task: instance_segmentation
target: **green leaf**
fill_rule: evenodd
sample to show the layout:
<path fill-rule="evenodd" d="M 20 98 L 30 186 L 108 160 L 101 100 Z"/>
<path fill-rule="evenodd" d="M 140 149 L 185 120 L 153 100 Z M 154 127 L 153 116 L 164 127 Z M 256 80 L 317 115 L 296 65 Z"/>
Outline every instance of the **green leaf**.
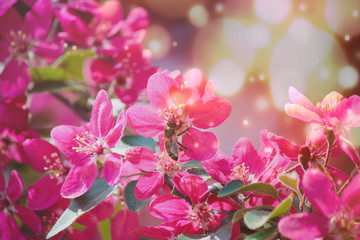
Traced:
<path fill-rule="evenodd" d="M 284 185 L 296 192 L 299 197 L 301 197 L 302 196 L 298 187 L 299 182 L 299 178 L 296 172 L 291 172 L 293 173 L 279 173 L 277 177 L 280 182 Z"/>
<path fill-rule="evenodd" d="M 273 218 L 281 215 L 287 213 L 290 209 L 292 205 L 292 198 L 288 197 L 277 206 L 271 213 L 268 219 L 269 220 Z"/>
<path fill-rule="evenodd" d="M 274 237 L 278 234 L 277 227 L 272 227 L 263 230 L 251 235 L 244 239 L 247 240 L 270 240 L 274 239 Z"/>
<path fill-rule="evenodd" d="M 265 223 L 271 219 L 286 213 L 287 212 L 288 212 L 292 205 L 292 199 L 289 197 L 283 201 L 271 212 L 264 210 L 260 210 L 256 209 L 246 212 L 244 216 L 244 220 L 247 226 L 251 229 L 256 229 L 263 226 Z"/>
<path fill-rule="evenodd" d="M 262 206 L 257 206 L 250 208 L 244 208 L 236 211 L 233 218 L 233 222 L 236 222 L 240 220 L 248 211 L 257 210 L 267 210 L 271 211 L 275 208 L 273 206 L 265 205 L 260 205 Z"/>
<path fill-rule="evenodd" d="M 154 152 L 155 150 L 156 145 L 155 141 L 151 138 L 149 138 L 138 135 L 139 136 L 126 136 L 122 137 L 121 141 L 125 144 L 131 146 L 139 146 L 147 148 L 152 151 Z"/>
<path fill-rule="evenodd" d="M 30 69 L 31 77 L 33 81 L 65 81 L 69 80 L 69 77 L 67 73 L 63 70 L 58 68 L 54 68 L 49 67 L 45 68 L 32 68 Z"/>
<path fill-rule="evenodd" d="M 129 209 L 134 212 L 138 212 L 139 211 L 143 208 L 150 202 L 151 198 L 149 198 L 145 200 L 140 200 L 135 197 L 134 192 L 137 181 L 132 181 L 128 183 L 124 190 L 124 193 L 125 201 Z"/>
<path fill-rule="evenodd" d="M 188 172 L 192 174 L 194 174 L 203 178 L 205 181 L 210 178 L 210 176 L 203 168 L 195 167 L 197 168 L 192 168 L 185 170 Z"/>
<path fill-rule="evenodd" d="M 240 180 L 232 180 L 223 187 L 220 191 L 218 195 L 220 197 L 222 197 L 231 195 L 239 193 L 240 189 L 244 186 L 244 183 Z"/>
<path fill-rule="evenodd" d="M 96 179 L 90 189 L 86 193 L 79 197 L 74 199 L 73 200 L 70 205 L 63 213 L 60 217 L 47 235 L 47 239 L 55 235 L 69 226 L 80 216 L 93 208 L 107 198 L 112 193 L 116 186 L 109 186 L 104 178 Z"/>
<path fill-rule="evenodd" d="M 253 210 L 246 213 L 245 213 L 244 217 L 244 221 L 245 223 L 249 228 L 254 230 L 255 229 L 259 228 L 264 225 L 267 221 L 271 213 L 271 212 L 264 210 Z"/>
<path fill-rule="evenodd" d="M 278 193 L 277 189 L 273 186 L 271 184 L 258 182 L 259 183 L 254 183 L 246 185 L 242 187 L 238 190 L 238 193 L 241 193 L 252 192 L 256 194 L 261 194 L 271 196 L 278 200 L 279 202 L 281 201 L 278 195 Z"/>
<path fill-rule="evenodd" d="M 54 63 L 53 65 L 57 66 L 57 67 L 62 69 L 72 77 L 78 79 L 83 79 L 82 69 L 84 60 L 89 57 L 93 56 L 95 54 L 90 50 L 84 50 L 86 51 L 80 50 L 69 50 Z"/>

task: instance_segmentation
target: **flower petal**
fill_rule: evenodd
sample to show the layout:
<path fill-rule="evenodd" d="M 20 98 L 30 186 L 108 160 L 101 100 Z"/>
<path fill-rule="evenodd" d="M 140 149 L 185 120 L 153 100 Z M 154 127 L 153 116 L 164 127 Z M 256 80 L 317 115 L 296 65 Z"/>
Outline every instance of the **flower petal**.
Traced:
<path fill-rule="evenodd" d="M 130 211 L 130 210 L 126 208 L 123 208 L 117 212 L 111 223 L 111 239 L 114 240 L 121 240 L 125 239 L 132 240 L 138 240 L 137 236 L 134 231 L 136 228 L 140 227 L 140 219 L 138 214 Z"/>
<path fill-rule="evenodd" d="M 193 160 L 200 161 L 210 159 L 216 153 L 217 149 L 217 141 L 216 137 L 213 133 L 209 132 L 201 132 L 201 131 L 194 128 L 191 128 L 183 135 L 182 140 L 182 145 L 188 149 L 184 149 L 184 151 L 188 157 L 192 158 Z"/>
<path fill-rule="evenodd" d="M 92 132 L 96 137 L 103 138 L 107 135 L 114 124 L 113 111 L 113 107 L 111 101 L 110 101 L 107 93 L 103 90 L 101 90 L 97 95 L 93 107 L 90 122 L 90 127 Z"/>
<path fill-rule="evenodd" d="M 0 173 L 0 191 L 1 193 L 4 192 L 5 188 L 5 183 L 6 185 L 4 176 L 1 170 Z"/>
<path fill-rule="evenodd" d="M 181 192 L 182 192 L 190 198 L 193 204 L 201 203 L 205 202 L 209 194 L 208 186 L 207 185 L 203 178 L 193 174 L 189 174 L 181 178 L 180 182 Z"/>
<path fill-rule="evenodd" d="M 124 130 L 127 124 L 126 110 L 122 110 L 118 116 L 114 127 L 110 130 L 105 139 L 105 141 L 108 147 L 111 148 L 115 147 L 122 137 L 123 135 Z"/>
<path fill-rule="evenodd" d="M 325 217 L 317 214 L 309 213 L 300 213 L 292 215 L 285 217 L 280 220 L 278 227 L 281 234 L 293 240 L 298 240 L 319 239 L 325 237 L 330 233 L 331 229 L 331 225 L 329 220 Z"/>
<path fill-rule="evenodd" d="M 255 174 L 256 175 L 263 171 L 265 167 L 252 143 L 249 139 L 245 138 L 240 138 L 236 143 L 233 149 L 232 154 L 234 165 L 235 166 L 241 165 L 243 162 L 245 167 L 249 167 L 250 172 Z"/>
<path fill-rule="evenodd" d="M 57 202 L 60 198 L 60 190 L 62 186 L 63 183 L 64 182 L 57 178 L 52 178 L 49 176 L 45 176 L 37 181 L 34 185 L 28 187 L 27 189 L 28 193 L 27 200 L 28 207 L 33 210 L 43 210 L 48 208 Z"/>
<path fill-rule="evenodd" d="M 161 109 L 161 110 L 168 107 L 168 101 L 170 97 L 171 90 L 179 88 L 179 87 L 176 81 L 172 78 L 162 73 L 155 73 L 149 78 L 147 88 L 148 97 L 152 106 L 153 106 L 157 109 Z"/>
<path fill-rule="evenodd" d="M 21 178 L 19 174 L 16 170 L 12 170 L 10 175 L 8 183 L 7 188 L 6 194 L 12 202 L 17 202 L 15 201 L 19 200 L 22 195 L 23 187 L 23 183 Z"/>
<path fill-rule="evenodd" d="M 52 129 L 51 133 L 51 137 L 52 137 L 56 145 L 66 156 L 67 160 L 71 163 L 76 165 L 80 165 L 84 163 L 88 154 L 84 151 L 77 151 L 72 148 L 77 147 L 78 147 L 79 143 L 77 143 L 76 138 L 84 135 L 84 133 L 88 131 L 88 128 L 84 126 L 82 127 L 78 127 L 66 125 L 61 125 Z"/>
<path fill-rule="evenodd" d="M 166 229 L 161 227 L 162 226 L 143 226 L 138 228 L 134 231 L 138 237 L 140 236 L 162 240 L 172 240 L 175 238 L 173 233 Z"/>
<path fill-rule="evenodd" d="M 11 42 L 12 38 L 13 38 L 10 33 L 13 31 L 15 33 L 21 30 L 23 22 L 22 19 L 21 15 L 17 12 L 15 8 L 14 7 L 8 9 L 5 14 L 0 17 L 0 22 L 5 22 L 8 24 L 1 24 L 0 27 L 0 36 L 5 39 L 9 42 Z"/>
<path fill-rule="evenodd" d="M 135 188 L 134 193 L 135 197 L 140 200 L 144 200 L 149 198 L 155 194 L 157 194 L 164 183 L 164 173 L 160 172 L 151 172 L 142 176 L 138 181 Z"/>
<path fill-rule="evenodd" d="M 128 121 L 132 129 L 137 133 L 142 135 L 146 137 L 153 137 L 157 136 L 163 132 L 165 124 L 165 120 L 159 116 L 159 113 L 153 107 L 149 106 L 139 105 L 130 107 L 127 111 Z"/>
<path fill-rule="evenodd" d="M 150 201 L 149 210 L 150 214 L 156 217 L 163 219 L 176 219 L 186 217 L 188 216 L 188 212 L 192 209 L 189 203 L 184 199 L 174 195 L 165 195 L 155 198 L 151 203 Z"/>
<path fill-rule="evenodd" d="M 300 105 L 295 104 L 291 104 L 287 103 L 285 106 L 285 110 L 286 114 L 292 117 L 296 118 L 305 122 L 320 123 L 321 123 L 321 119 L 319 115 L 317 113 L 310 110 Z"/>
<path fill-rule="evenodd" d="M 51 5 L 49 0 L 38 0 L 33 6 L 31 10 L 25 15 L 23 26 L 26 33 L 31 35 L 35 39 L 45 39 L 47 36 L 50 29 L 52 23 L 53 13 L 52 5 Z"/>
<path fill-rule="evenodd" d="M 301 106 L 311 111 L 316 112 L 316 108 L 315 108 L 314 104 L 313 104 L 302 94 L 293 87 L 290 87 L 289 90 L 289 97 L 292 104 L 296 104 Z"/>
<path fill-rule="evenodd" d="M 302 182 L 303 188 L 305 195 L 308 199 L 314 208 L 327 217 L 330 218 L 336 213 L 334 212 L 340 209 L 341 202 L 338 196 L 335 192 L 332 184 L 330 180 L 324 173 L 317 169 L 308 169 L 305 173 Z"/>
<path fill-rule="evenodd" d="M 21 239 L 21 236 L 20 229 L 17 222 L 13 216 L 4 211 L 0 212 L 0 221 L 1 239 L 12 240 L 16 240 Z"/>
<path fill-rule="evenodd" d="M 109 153 L 111 154 L 107 154 L 104 158 L 105 158 L 103 167 L 104 171 L 104 176 L 105 178 L 107 183 L 111 186 L 113 186 L 117 184 L 120 180 L 122 176 L 123 163 L 123 159 L 122 158 L 119 154 L 115 153 Z"/>
<path fill-rule="evenodd" d="M 13 207 L 15 211 L 15 213 L 20 219 L 23 223 L 36 233 L 39 234 L 41 233 L 42 225 L 42 223 L 39 217 L 33 211 L 26 207 L 22 205 L 18 204 L 14 204 Z"/>
<path fill-rule="evenodd" d="M 154 154 L 153 152 L 146 148 L 138 146 L 134 146 L 136 147 L 131 147 L 126 150 L 125 155 L 125 159 L 129 161 L 134 165 L 140 169 L 146 171 L 151 171 L 155 169 L 159 160 Z"/>
<path fill-rule="evenodd" d="M 352 209 L 351 210 L 353 214 L 352 214 L 355 218 L 353 219 L 359 218 L 360 216 L 360 189 L 360 174 L 358 173 L 352 180 L 342 193 L 341 199 L 344 205 L 348 207 L 348 209 Z"/>
<path fill-rule="evenodd" d="M 75 166 L 71 169 L 61 189 L 61 195 L 65 198 L 75 198 L 80 196 L 83 194 L 90 188 L 94 181 L 96 177 L 97 173 L 97 166 L 95 162 L 93 161 L 89 161 L 88 163 L 83 165 Z"/>
<path fill-rule="evenodd" d="M 54 61 L 64 53 L 64 43 L 63 41 L 55 40 L 53 41 L 42 41 L 37 44 L 36 45 L 33 50 L 36 55 L 44 59 L 49 62 L 53 62 Z"/>
<path fill-rule="evenodd" d="M 9 98 L 18 96 L 25 93 L 30 82 L 30 75 L 28 66 L 22 59 L 18 58 L 14 58 L 6 65 L 3 71 L 0 76 L 0 95 L 3 98 Z"/>
<path fill-rule="evenodd" d="M 218 182 L 223 183 L 225 184 L 231 180 L 231 168 L 233 160 L 223 152 L 219 149 L 214 156 L 211 159 L 203 161 L 201 163 L 204 169 L 212 178 Z"/>
<path fill-rule="evenodd" d="M 188 112 L 188 117 L 192 120 L 192 124 L 196 127 L 205 129 L 210 128 L 216 127 L 222 123 L 227 119 L 230 114 L 231 110 L 231 105 L 229 101 L 223 98 L 219 97 L 213 97 L 212 99 L 205 102 L 199 100 L 189 107 Z"/>
<path fill-rule="evenodd" d="M 239 208 L 235 202 L 230 199 L 222 197 L 222 198 L 217 197 L 217 195 L 213 194 L 211 194 L 207 200 L 209 207 L 215 210 L 222 211 L 229 211 L 234 210 Z"/>
<path fill-rule="evenodd" d="M 23 142 L 23 146 L 28 158 L 28 164 L 38 172 L 46 172 L 51 167 L 52 170 L 59 170 L 64 167 L 61 161 L 61 157 L 60 153 L 58 149 L 48 142 L 42 139 L 28 139 Z"/>

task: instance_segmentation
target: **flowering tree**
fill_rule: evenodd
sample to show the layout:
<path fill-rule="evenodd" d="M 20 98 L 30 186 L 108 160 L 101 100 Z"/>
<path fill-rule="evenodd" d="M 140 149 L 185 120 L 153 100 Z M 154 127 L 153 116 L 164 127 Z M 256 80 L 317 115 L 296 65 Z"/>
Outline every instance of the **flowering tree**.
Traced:
<path fill-rule="evenodd" d="M 356 95 L 346 98 L 336 91 L 328 94 L 321 103 L 315 105 L 292 86 L 289 90 L 290 103 L 285 105 L 285 112 L 290 116 L 311 124 L 304 144 L 300 146 L 267 130 L 261 131 L 259 149 L 248 139 L 240 136 L 229 156 L 219 148 L 216 135 L 209 130 L 222 124 L 231 114 L 231 106 L 229 101 L 217 95 L 215 83 L 207 78 L 201 70 L 194 68 L 183 74 L 179 71 L 172 71 L 151 65 L 151 53 L 142 46 L 149 21 L 147 11 L 139 6 L 124 15 L 122 5 L 116 0 L 98 2 L 94 0 L 56 1 L 45 0 L 25 1 L 10 1 L 0 4 L 0 44 L 2 48 L 0 58 L 4 66 L 0 76 L 0 233 L 0 239 L 142 239 L 320 239 L 360 239 L 360 155 L 350 133 L 351 127 L 360 127 L 360 97 Z M 49 112 L 47 116 L 51 127 L 42 131 L 31 129 L 28 124 L 32 116 L 29 106 L 39 92 L 47 94 L 42 101 L 51 101 L 49 97 L 59 100 L 64 105 L 54 110 L 64 115 L 64 120 L 52 119 Z M 353 172 L 349 175 L 331 165 L 330 159 L 341 154 L 347 155 L 354 163 Z M 145 211 L 159 221 L 157 225 L 140 223 L 141 215 Z"/>

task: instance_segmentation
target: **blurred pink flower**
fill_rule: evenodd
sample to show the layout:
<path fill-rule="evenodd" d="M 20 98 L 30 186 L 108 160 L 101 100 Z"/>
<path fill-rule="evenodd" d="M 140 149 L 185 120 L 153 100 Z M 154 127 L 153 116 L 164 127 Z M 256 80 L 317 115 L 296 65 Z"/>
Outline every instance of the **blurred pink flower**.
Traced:
<path fill-rule="evenodd" d="M 17 240 L 22 238 L 19 226 L 14 216 L 15 215 L 27 226 L 36 234 L 41 233 L 42 226 L 40 218 L 32 211 L 27 207 L 23 205 L 17 203 L 22 196 L 23 187 L 23 183 L 19 175 L 16 170 L 13 170 L 10 175 L 9 180 L 7 186 L 5 184 L 5 180 L 1 171 L 0 174 L 0 219 L 1 239 Z"/>
<path fill-rule="evenodd" d="M 295 240 L 300 240 L 320 238 L 325 238 L 331 235 L 333 239 L 356 239 L 360 238 L 360 225 L 357 220 L 360 216 L 360 175 L 358 174 L 345 189 L 341 197 L 337 195 L 333 188 L 333 184 L 330 180 L 324 173 L 317 169 L 308 169 L 305 173 L 302 183 L 304 194 L 312 205 L 319 213 L 300 213 L 288 216 L 280 220 L 279 225 L 279 232 L 285 236 Z"/>
<path fill-rule="evenodd" d="M 326 96 L 322 102 L 317 104 L 316 107 L 304 96 L 291 86 L 289 90 L 289 95 L 291 103 L 287 103 L 285 106 L 285 110 L 288 115 L 303 121 L 318 124 L 322 127 L 331 129 L 333 131 L 341 149 L 351 158 L 358 167 L 360 166 L 360 155 L 355 145 L 352 140 L 350 129 L 353 127 L 360 127 L 360 96 L 354 95 L 347 99 L 337 92 L 332 92 Z"/>
<path fill-rule="evenodd" d="M 84 125 L 79 127 L 65 125 L 57 126 L 51 131 L 51 135 L 54 140 L 57 147 L 66 155 L 66 159 L 73 165 L 61 189 L 61 196 L 68 198 L 74 198 L 79 196 L 86 192 L 90 187 L 95 179 L 98 171 L 97 164 L 97 160 L 103 164 L 104 176 L 109 185 L 115 185 L 120 181 L 123 163 L 122 157 L 116 153 L 112 153 L 111 148 L 114 148 L 121 138 L 126 124 L 126 112 L 122 110 L 114 124 L 113 111 L 113 107 L 106 92 L 102 90 L 98 94 L 94 103 L 90 123 Z"/>

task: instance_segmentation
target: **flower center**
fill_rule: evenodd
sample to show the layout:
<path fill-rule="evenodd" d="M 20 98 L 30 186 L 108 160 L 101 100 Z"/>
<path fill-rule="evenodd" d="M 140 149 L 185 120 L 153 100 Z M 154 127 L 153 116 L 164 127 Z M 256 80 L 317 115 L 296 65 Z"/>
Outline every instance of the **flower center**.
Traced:
<path fill-rule="evenodd" d="M 71 148 L 77 152 L 83 152 L 87 155 L 90 155 L 100 153 L 103 151 L 99 152 L 99 147 L 97 144 L 95 136 L 90 132 L 88 131 L 84 131 L 81 138 L 77 133 L 76 138 L 73 139 L 78 146 L 77 147 L 73 147 Z"/>
<path fill-rule="evenodd" d="M 11 38 L 10 42 L 10 46 L 17 52 L 22 53 L 26 51 L 27 51 L 29 41 L 29 37 L 25 33 L 20 30 L 16 32 L 12 31 L 10 33 Z"/>
<path fill-rule="evenodd" d="M 241 164 L 237 166 L 232 169 L 231 170 L 231 176 L 232 174 L 235 178 L 240 180 L 244 182 L 245 183 L 247 183 L 248 179 L 247 173 L 249 172 L 249 167 L 244 165 L 246 164 L 245 163 L 241 163 Z M 233 162 L 234 164 L 236 163 L 234 162 Z"/>
<path fill-rule="evenodd" d="M 178 126 L 180 126 L 182 122 L 182 120 L 186 113 L 185 110 L 185 104 L 175 104 L 173 103 L 168 106 L 168 107 L 163 109 L 161 113 L 160 117 L 162 116 L 166 118 L 166 120 L 167 120 L 174 123 Z M 175 99 L 174 99 L 175 101 L 177 100 Z"/>
<path fill-rule="evenodd" d="M 209 230 L 209 226 L 214 219 L 213 209 L 209 208 L 210 207 L 206 204 L 208 203 L 201 203 L 193 206 L 192 205 L 192 210 L 193 210 L 189 215 L 188 217 L 189 221 L 193 222 L 194 223 L 196 228 L 201 229 L 204 231 L 208 231 Z"/>
<path fill-rule="evenodd" d="M 158 161 L 158 165 L 157 170 L 159 171 L 163 171 L 166 175 L 170 176 L 174 176 L 173 175 L 176 171 L 180 170 L 180 166 L 177 163 L 177 162 L 168 157 L 166 154 L 162 153 L 160 157 L 159 156 L 160 160 Z"/>
<path fill-rule="evenodd" d="M 67 170 L 62 163 L 59 154 L 55 152 L 54 152 L 50 154 L 50 158 L 47 157 L 49 156 L 44 155 L 43 158 L 47 165 L 44 169 L 45 171 L 49 172 L 50 179 L 51 178 L 63 176 L 64 176 L 67 174 Z"/>
<path fill-rule="evenodd" d="M 330 220 L 332 224 L 336 226 L 336 230 L 342 233 L 349 233 L 354 232 L 356 223 L 355 218 L 355 216 L 353 216 L 352 211 L 350 208 L 350 207 L 342 205 L 340 211 L 336 211 L 336 212 L 333 218 Z"/>

